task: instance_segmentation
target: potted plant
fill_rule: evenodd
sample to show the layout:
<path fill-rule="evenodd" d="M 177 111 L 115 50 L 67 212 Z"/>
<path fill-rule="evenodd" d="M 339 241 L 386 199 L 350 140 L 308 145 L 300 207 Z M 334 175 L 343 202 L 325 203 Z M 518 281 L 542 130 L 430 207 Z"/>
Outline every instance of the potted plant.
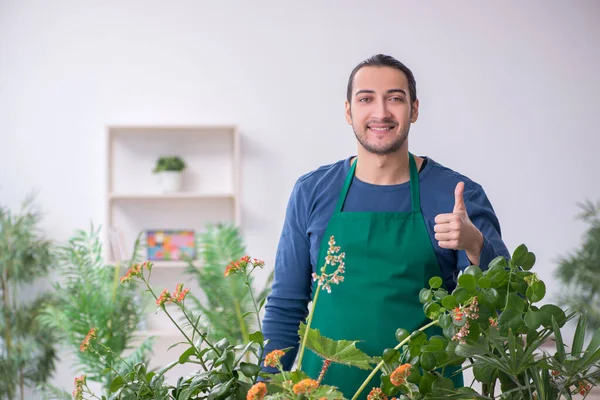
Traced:
<path fill-rule="evenodd" d="M 173 192 L 181 190 L 182 184 L 182 171 L 186 168 L 186 164 L 182 158 L 178 156 L 162 156 L 157 161 L 153 173 L 158 176 L 161 187 L 164 192 Z"/>

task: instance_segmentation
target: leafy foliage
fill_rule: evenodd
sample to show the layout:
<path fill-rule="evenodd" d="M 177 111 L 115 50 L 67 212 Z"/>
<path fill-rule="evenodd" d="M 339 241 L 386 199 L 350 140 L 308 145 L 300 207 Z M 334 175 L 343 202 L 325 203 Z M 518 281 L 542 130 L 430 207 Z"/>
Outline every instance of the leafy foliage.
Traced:
<path fill-rule="evenodd" d="M 258 329 L 254 318 L 250 317 L 253 309 L 252 300 L 250 294 L 250 285 L 255 284 L 252 276 L 248 276 L 248 283 L 243 275 L 224 276 L 225 267 L 234 260 L 238 260 L 247 252 L 238 228 L 231 224 L 219 223 L 207 225 L 206 230 L 199 235 L 196 246 L 198 251 L 200 263 L 199 269 L 191 263 L 185 272 L 195 277 L 206 299 L 204 302 L 192 293 L 188 298 L 192 301 L 189 310 L 193 315 L 200 315 L 200 325 L 214 341 L 224 337 L 231 343 L 244 343 L 249 341 L 248 334 Z M 257 297 L 258 303 L 262 303 L 268 295 L 272 276 L 272 272 L 264 288 Z"/>
<path fill-rule="evenodd" d="M 582 211 L 577 217 L 590 225 L 586 233 L 584 241 L 580 248 L 568 255 L 560 258 L 556 274 L 557 278 L 565 284 L 565 289 L 560 298 L 560 303 L 575 311 L 587 314 L 589 329 L 600 329 L 600 202 L 593 204 L 590 200 L 579 205 Z"/>
<path fill-rule="evenodd" d="M 55 345 L 56 337 L 55 333 L 39 324 L 38 314 L 40 309 L 49 298 L 47 294 L 40 293 L 30 301 L 25 301 L 22 295 L 27 289 L 25 285 L 29 286 L 39 278 L 47 276 L 50 268 L 54 263 L 52 252 L 52 242 L 46 239 L 39 229 L 41 214 L 32 207 L 33 197 L 25 201 L 21 210 L 15 214 L 6 207 L 0 207 L 0 291 L 2 302 L 0 317 L 0 398 L 17 398 L 17 388 L 22 399 L 26 387 L 33 388 L 46 382 L 55 370 L 57 357 Z"/>
<path fill-rule="evenodd" d="M 165 157 L 160 157 L 157 161 L 153 172 L 156 173 L 163 171 L 181 171 L 186 168 L 186 164 L 182 158 L 178 156 L 163 156 Z"/>
<path fill-rule="evenodd" d="M 114 355 L 122 356 L 130 348 L 143 315 L 143 306 L 134 288 L 120 285 L 120 266 L 105 265 L 102 256 L 102 248 L 99 238 L 99 230 L 92 225 L 89 231 L 78 230 L 66 245 L 59 246 L 56 253 L 62 275 L 62 281 L 54 284 L 56 300 L 44 309 L 42 319 L 44 324 L 55 331 L 64 343 L 70 347 L 76 355 L 79 371 L 86 371 L 88 380 L 101 382 L 107 391 L 115 375 L 114 371 L 105 371 L 109 366 L 119 372 L 128 367 Z M 79 351 L 81 344 L 92 328 L 98 328 L 98 336 L 109 351 L 103 351 L 99 354 Z M 148 338 L 124 360 L 134 363 L 145 361 L 151 348 L 151 338 Z"/>

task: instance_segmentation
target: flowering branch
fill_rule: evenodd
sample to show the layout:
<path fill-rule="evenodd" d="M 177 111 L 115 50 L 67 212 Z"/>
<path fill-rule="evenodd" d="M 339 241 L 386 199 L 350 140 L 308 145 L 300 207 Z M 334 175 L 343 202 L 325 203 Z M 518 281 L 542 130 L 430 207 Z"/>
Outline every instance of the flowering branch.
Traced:
<path fill-rule="evenodd" d="M 321 275 L 314 273 L 312 275 L 314 281 L 318 281 L 318 285 L 314 295 L 312 307 L 307 323 L 306 332 L 303 339 L 299 353 L 298 364 L 298 368 L 300 371 L 302 364 L 303 356 L 308 336 L 319 294 L 322 286 L 328 293 L 331 293 L 330 283 L 338 284 L 344 280 L 343 274 L 345 271 L 345 265 L 343 260 L 345 257 L 345 253 L 335 254 L 340 251 L 340 246 L 335 246 L 335 241 L 334 236 L 331 236 L 328 242 L 329 246 L 325 260 L 325 263 L 320 271 Z M 332 274 L 327 274 L 326 271 L 328 265 L 334 266 L 339 265 Z"/>

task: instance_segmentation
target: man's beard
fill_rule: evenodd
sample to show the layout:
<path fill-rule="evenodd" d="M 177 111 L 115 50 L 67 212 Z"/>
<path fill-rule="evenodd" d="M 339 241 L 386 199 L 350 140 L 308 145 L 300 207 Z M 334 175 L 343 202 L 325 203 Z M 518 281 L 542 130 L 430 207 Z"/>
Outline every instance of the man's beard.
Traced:
<path fill-rule="evenodd" d="M 366 136 L 367 127 L 366 125 L 361 135 L 358 134 L 356 129 L 353 124 L 353 130 L 357 139 L 364 149 L 369 152 L 373 154 L 380 155 L 387 155 L 395 152 L 401 148 L 405 143 L 409 133 L 410 125 L 406 127 L 404 132 L 392 142 L 382 147 L 374 145 L 368 142 Z"/>

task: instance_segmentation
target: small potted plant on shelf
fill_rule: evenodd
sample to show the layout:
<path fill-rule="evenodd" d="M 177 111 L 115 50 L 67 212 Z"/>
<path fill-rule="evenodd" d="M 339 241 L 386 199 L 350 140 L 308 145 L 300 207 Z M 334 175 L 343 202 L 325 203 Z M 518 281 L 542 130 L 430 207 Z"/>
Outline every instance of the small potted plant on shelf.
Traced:
<path fill-rule="evenodd" d="M 178 156 L 163 156 L 158 159 L 155 167 L 153 173 L 158 176 L 161 187 L 164 192 L 172 192 L 181 190 L 182 184 L 182 173 L 186 166 L 184 160 Z"/>

